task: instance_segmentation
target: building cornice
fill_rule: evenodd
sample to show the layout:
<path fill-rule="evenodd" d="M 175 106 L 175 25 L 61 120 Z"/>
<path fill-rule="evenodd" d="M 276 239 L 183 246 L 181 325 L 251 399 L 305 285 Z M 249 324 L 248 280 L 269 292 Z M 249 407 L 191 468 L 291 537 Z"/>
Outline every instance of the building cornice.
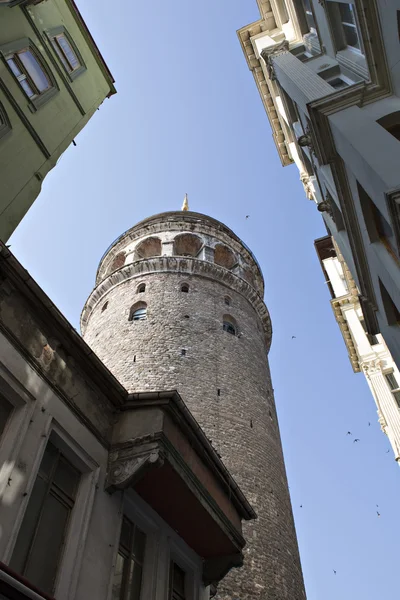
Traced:
<path fill-rule="evenodd" d="M 255 55 L 252 43 L 250 38 L 260 33 L 267 32 L 264 19 L 259 20 L 237 31 L 238 37 L 249 67 L 252 72 L 271 127 L 274 141 L 283 166 L 286 166 L 294 162 L 289 155 L 286 145 L 284 132 L 275 108 L 274 102 L 267 83 L 261 64 L 261 60 Z"/>
<path fill-rule="evenodd" d="M 272 326 L 268 310 L 262 298 L 255 288 L 244 280 L 227 269 L 213 263 L 190 257 L 161 256 L 148 259 L 143 259 L 123 266 L 102 280 L 94 289 L 86 302 L 81 315 L 81 330 L 84 335 L 87 324 L 94 309 L 110 290 L 132 279 L 141 278 L 145 275 L 156 273 L 178 273 L 188 275 L 195 275 L 215 280 L 242 295 L 252 304 L 263 324 L 266 346 L 269 352 L 272 336 Z"/>
<path fill-rule="evenodd" d="M 360 372 L 361 370 L 358 353 L 354 344 L 348 324 L 345 318 L 344 318 L 342 310 L 344 306 L 349 305 L 354 307 L 354 297 L 347 295 L 342 297 L 332 299 L 331 304 L 336 320 L 339 326 L 348 351 L 349 358 L 353 368 L 354 372 Z"/>

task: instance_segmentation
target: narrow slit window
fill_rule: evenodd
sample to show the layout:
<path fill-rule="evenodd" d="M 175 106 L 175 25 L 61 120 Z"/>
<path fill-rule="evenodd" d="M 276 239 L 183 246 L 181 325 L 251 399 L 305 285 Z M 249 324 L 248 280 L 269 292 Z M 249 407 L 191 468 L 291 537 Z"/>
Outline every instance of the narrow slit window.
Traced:
<path fill-rule="evenodd" d="M 61 33 L 52 37 L 52 44 L 57 54 L 65 69 L 70 73 L 76 71 L 82 66 L 76 53 L 72 46 L 72 44 L 67 37 L 65 33 Z"/>
<path fill-rule="evenodd" d="M 190 292 L 189 291 L 189 285 L 185 283 L 181 285 L 181 292 L 186 293 Z"/>
<path fill-rule="evenodd" d="M 146 289 L 146 284 L 143 283 L 139 285 L 137 289 L 137 293 L 144 293 Z"/>

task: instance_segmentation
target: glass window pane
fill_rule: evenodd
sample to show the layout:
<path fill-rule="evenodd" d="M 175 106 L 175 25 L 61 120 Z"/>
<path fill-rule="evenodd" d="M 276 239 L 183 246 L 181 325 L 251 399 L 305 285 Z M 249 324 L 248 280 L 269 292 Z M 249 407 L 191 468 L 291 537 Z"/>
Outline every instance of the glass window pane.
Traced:
<path fill-rule="evenodd" d="M 355 26 L 343 24 L 343 28 L 347 45 L 351 46 L 355 48 L 360 49 L 360 46 L 357 31 L 355 27 Z"/>
<path fill-rule="evenodd" d="M 340 2 L 339 4 L 338 2 L 342 22 L 355 24 L 356 23 L 355 19 L 354 8 L 352 4 L 342 3 Z"/>
<path fill-rule="evenodd" d="M 140 529 L 136 528 L 135 530 L 133 550 L 133 554 L 135 558 L 139 563 L 143 563 L 144 553 L 146 540 L 146 536 Z"/>
<path fill-rule="evenodd" d="M 49 441 L 45 450 L 43 456 L 39 469 L 39 473 L 43 475 L 48 478 L 50 478 L 56 463 L 58 459 L 59 453 L 58 449 Z"/>
<path fill-rule="evenodd" d="M 129 600 L 140 600 L 141 585 L 142 579 L 142 569 L 139 564 L 132 560 L 131 565 L 129 583 L 129 589 L 130 591 L 129 596 Z"/>
<path fill-rule="evenodd" d="M 79 65 L 79 62 L 71 46 L 68 41 L 64 35 L 61 35 L 57 37 L 58 42 L 68 61 L 71 66 L 72 70 L 76 69 Z"/>
<path fill-rule="evenodd" d="M 42 590 L 48 593 L 52 593 L 57 571 L 61 557 L 70 511 L 60 500 L 51 494 L 49 494 L 45 501 L 40 522 L 24 574 L 28 579 Z"/>
<path fill-rule="evenodd" d="M 20 80 L 19 82 L 23 90 L 29 98 L 30 98 L 36 95 L 35 92 L 34 92 L 26 79 L 22 79 L 24 80 Z"/>
<path fill-rule="evenodd" d="M 13 407 L 4 397 L 0 395 L 0 437 L 5 429 L 7 423 L 10 416 L 13 411 Z M 3 121 L 0 114 L 0 123 L 3 123 Z"/>
<path fill-rule="evenodd" d="M 69 71 L 71 71 L 71 68 L 62 51 L 57 42 L 57 38 L 53 39 L 53 46 L 59 57 L 65 68 Z"/>
<path fill-rule="evenodd" d="M 45 497 L 47 489 L 47 483 L 41 477 L 37 477 L 25 513 L 19 532 L 10 563 L 10 567 L 18 573 L 23 573 L 25 568 L 26 561 L 34 535 L 37 523 L 39 519 L 40 513 Z"/>
<path fill-rule="evenodd" d="M 58 486 L 61 490 L 71 498 L 74 500 L 80 477 L 80 473 L 68 462 L 62 457 L 60 457 L 53 479 L 54 484 Z"/>
<path fill-rule="evenodd" d="M 393 390 L 398 389 L 399 386 L 398 385 L 395 377 L 393 373 L 390 373 L 385 376 L 388 382 L 390 389 Z"/>
<path fill-rule="evenodd" d="M 173 590 L 174 592 L 178 592 L 183 595 L 184 595 L 185 591 L 185 573 L 178 565 L 174 563 L 173 566 Z"/>
<path fill-rule="evenodd" d="M 137 309 L 133 314 L 133 320 L 142 320 L 146 318 L 147 309 L 145 308 L 139 308 L 141 309 Z"/>
<path fill-rule="evenodd" d="M 116 563 L 114 571 L 114 578 L 113 582 L 111 600 L 122 600 L 122 587 L 124 567 L 124 557 L 120 554 L 117 555 Z"/>
<path fill-rule="evenodd" d="M 129 520 L 124 517 L 122 523 L 121 531 L 120 536 L 120 546 L 126 549 L 130 552 L 132 543 L 133 528 L 133 524 Z"/>
<path fill-rule="evenodd" d="M 13 58 L 10 58 L 6 60 L 13 73 L 16 77 L 20 76 L 22 74 L 17 64 Z"/>
<path fill-rule="evenodd" d="M 394 392 L 393 395 L 396 401 L 399 408 L 400 408 L 400 391 L 396 391 L 398 392 Z"/>
<path fill-rule="evenodd" d="M 50 83 L 44 71 L 36 58 L 30 50 L 26 49 L 18 53 L 18 56 L 27 72 L 31 78 L 33 82 L 39 91 L 42 92 L 50 88 Z"/>

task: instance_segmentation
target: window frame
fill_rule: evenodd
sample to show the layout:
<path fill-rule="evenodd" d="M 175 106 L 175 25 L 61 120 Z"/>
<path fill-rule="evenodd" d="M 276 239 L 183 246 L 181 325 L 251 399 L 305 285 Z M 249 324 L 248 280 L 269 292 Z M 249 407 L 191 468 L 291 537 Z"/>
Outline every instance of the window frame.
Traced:
<path fill-rule="evenodd" d="M 28 101 L 28 106 L 32 112 L 36 112 L 39 108 L 45 104 L 60 91 L 55 78 L 44 57 L 30 38 L 23 38 L 1 46 L 0 47 L 0 55 L 8 71 L 17 85 L 24 98 Z M 22 79 L 16 76 L 7 61 L 17 55 L 24 50 L 29 50 L 35 58 L 49 83 L 49 88 L 40 93 L 39 89 L 35 96 L 29 97 L 21 86 Z M 17 58 L 16 62 L 18 67 L 21 72 L 26 77 L 22 80 L 27 80 L 33 91 L 37 89 L 27 68 L 22 64 L 21 60 Z"/>
<path fill-rule="evenodd" d="M 327 0 L 327 15 L 332 34 L 335 49 L 337 53 L 345 51 L 347 49 L 355 55 L 365 57 L 365 51 L 361 28 L 357 9 L 356 0 Z M 348 4 L 352 6 L 354 15 L 355 23 L 343 22 L 339 4 Z M 346 34 L 343 26 L 346 25 L 354 27 L 360 48 L 348 44 Z"/>
<path fill-rule="evenodd" d="M 146 550 L 148 542 L 148 537 L 146 532 L 137 524 L 135 520 L 123 512 L 121 522 L 118 545 L 115 563 L 118 559 L 118 555 L 122 555 L 124 561 L 132 562 L 139 565 L 141 568 L 141 578 L 139 596 L 139 600 L 142 598 L 144 585 L 144 568 L 146 557 Z M 132 588 L 129 585 L 130 568 L 126 572 L 126 565 L 124 564 L 121 580 L 121 586 L 122 600 L 130 600 Z M 135 538 L 136 530 L 139 530 L 145 537 L 142 560 L 138 560 L 134 554 Z M 124 525 L 124 521 L 128 521 L 132 529 L 132 538 L 129 547 L 122 542 L 122 533 Z M 113 580 L 111 590 L 113 590 L 113 584 L 115 580 L 115 575 L 116 571 L 114 566 L 113 575 Z"/>
<path fill-rule="evenodd" d="M 140 301 L 135 303 L 130 308 L 128 321 L 133 323 L 134 322 L 143 321 L 147 320 L 148 314 L 148 306 L 146 302 L 145 302 Z M 145 311 L 142 316 L 138 318 L 134 318 L 135 313 L 136 313 L 140 310 Z"/>
<path fill-rule="evenodd" d="M 78 48 L 68 31 L 64 26 L 60 26 L 50 29 L 45 32 L 57 60 L 61 65 L 65 73 L 72 83 L 78 77 L 87 70 L 86 65 Z M 58 52 L 57 47 L 67 62 L 69 62 L 58 42 L 55 40 L 60 36 L 64 36 L 68 44 L 69 44 L 79 63 L 79 67 L 70 71 L 64 63 Z"/>
<path fill-rule="evenodd" d="M 46 502 L 49 497 L 55 498 L 60 504 L 68 509 L 68 513 L 62 534 L 62 541 L 58 551 L 58 558 L 51 589 L 42 590 L 52 595 L 56 588 L 56 583 L 62 562 L 72 516 L 75 507 L 81 480 L 81 472 L 64 454 L 61 450 L 58 444 L 54 444 L 53 440 L 49 439 L 46 444 L 36 475 L 29 499 L 26 504 L 26 508 L 16 539 L 10 561 L 11 566 L 21 530 L 28 508 L 31 506 L 30 501 L 37 482 L 39 479 L 45 483 L 46 490 L 38 512 L 37 518 L 35 518 L 34 533 L 26 549 L 26 554 L 21 575 L 26 577 L 26 571 L 31 557 L 36 548 L 37 535 L 40 529 Z M 72 467 L 78 476 L 78 478 L 73 495 L 66 493 L 55 481 L 58 464 L 65 462 Z M 43 464 L 43 459 L 50 444 L 55 448 L 57 453 L 52 465 L 50 474 L 45 474 L 41 468 Z"/>
<path fill-rule="evenodd" d="M 397 408 L 400 409 L 400 384 L 393 370 L 391 371 L 383 373 L 388 387 L 397 405 Z M 390 380 L 391 376 L 394 380 L 396 384 L 394 387 Z"/>
<path fill-rule="evenodd" d="M 12 129 L 10 121 L 2 103 L 0 101 L 0 139 L 6 136 L 11 130 Z"/>

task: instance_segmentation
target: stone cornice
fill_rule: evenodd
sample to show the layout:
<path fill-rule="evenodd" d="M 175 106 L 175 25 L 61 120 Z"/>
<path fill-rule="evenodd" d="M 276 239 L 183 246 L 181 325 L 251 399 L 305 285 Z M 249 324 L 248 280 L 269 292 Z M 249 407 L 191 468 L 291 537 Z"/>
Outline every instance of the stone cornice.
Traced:
<path fill-rule="evenodd" d="M 225 244 L 240 255 L 255 271 L 255 276 L 260 289 L 264 290 L 264 281 L 261 269 L 255 256 L 245 243 L 228 227 L 219 221 L 207 215 L 190 211 L 171 211 L 151 216 L 133 226 L 117 238 L 106 251 L 100 261 L 96 277 L 96 286 L 107 272 L 107 271 L 115 255 L 124 250 L 128 244 L 146 237 L 159 235 L 168 231 L 176 234 L 185 233 L 193 233 L 212 237 Z"/>
<path fill-rule="evenodd" d="M 132 279 L 142 277 L 147 274 L 158 273 L 179 273 L 187 275 L 195 275 L 215 280 L 242 295 L 250 302 L 262 321 L 264 330 L 267 349 L 269 351 L 272 335 L 272 326 L 268 310 L 262 298 L 254 288 L 243 279 L 221 266 L 205 261 L 189 257 L 173 257 L 161 256 L 141 260 L 125 265 L 112 273 L 98 284 L 92 292 L 86 302 L 81 315 L 81 332 L 84 333 L 92 311 L 111 289 Z"/>
<path fill-rule="evenodd" d="M 360 372 L 361 368 L 360 369 L 359 357 L 352 338 L 347 322 L 342 313 L 342 306 L 352 304 L 353 299 L 349 294 L 348 296 L 344 296 L 339 299 L 336 298 L 331 301 L 331 305 L 335 316 L 335 318 L 338 323 L 349 354 L 349 358 L 353 368 L 354 372 Z"/>
<path fill-rule="evenodd" d="M 257 34 L 262 32 L 265 24 L 265 20 L 261 19 L 237 31 L 238 37 L 249 67 L 252 72 L 269 120 L 277 150 L 283 166 L 287 166 L 293 162 L 288 153 L 288 150 L 286 146 L 284 133 L 278 116 L 275 107 L 273 99 L 271 94 L 261 65 L 261 61 L 256 56 L 250 38 Z"/>

